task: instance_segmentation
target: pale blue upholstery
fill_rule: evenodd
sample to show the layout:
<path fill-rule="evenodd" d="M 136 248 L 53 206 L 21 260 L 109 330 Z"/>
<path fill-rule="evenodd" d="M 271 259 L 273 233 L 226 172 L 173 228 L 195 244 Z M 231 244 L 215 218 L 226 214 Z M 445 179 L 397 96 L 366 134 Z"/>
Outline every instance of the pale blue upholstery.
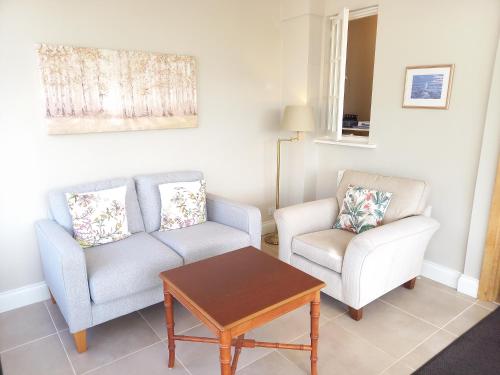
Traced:
<path fill-rule="evenodd" d="M 92 301 L 97 304 L 104 303 L 162 285 L 158 274 L 165 270 L 183 265 L 183 259 L 173 250 L 145 232 L 139 232 L 125 239 L 87 249 L 85 253 L 90 293 Z"/>
<path fill-rule="evenodd" d="M 53 191 L 48 194 L 50 216 L 70 233 L 73 234 L 71 213 L 69 211 L 65 194 L 69 192 L 88 192 L 109 189 L 123 186 L 127 186 L 126 202 L 127 219 L 130 233 L 134 233 L 144 231 L 144 226 L 135 187 L 135 181 L 131 178 L 118 178 L 108 180 L 77 185 Z"/>
<path fill-rule="evenodd" d="M 209 257 L 217 255 L 233 250 L 248 246 L 250 246 L 250 235 L 247 233 L 229 226 L 214 222 L 208 221 L 201 224 L 191 226 L 184 228 L 166 231 L 160 231 L 152 232 L 151 235 L 172 248 L 184 259 L 185 264 L 194 262 Z"/>
<path fill-rule="evenodd" d="M 161 200 L 158 186 L 162 184 L 174 182 L 180 182 L 195 181 L 203 179 L 203 173 L 196 171 L 178 171 L 159 174 L 147 175 L 139 176 L 135 177 L 137 191 L 144 221 L 145 231 L 147 232 L 151 232 L 159 230 L 161 217 Z"/>
<path fill-rule="evenodd" d="M 233 202 L 209 194 L 207 198 L 208 222 L 190 227 L 159 233 L 161 202 L 157 185 L 168 182 L 191 181 L 202 179 L 203 173 L 195 171 L 185 171 L 143 176 L 132 179 L 123 178 L 79 185 L 54 191 L 49 194 L 50 219 L 39 220 L 35 225 L 45 279 L 69 327 L 70 332 L 74 333 L 161 301 L 163 297 L 161 282 L 158 276 L 160 272 L 187 263 L 250 245 L 260 248 L 261 223 L 260 212 L 257 208 Z M 127 185 L 126 210 L 131 236 L 123 240 L 83 250 L 73 238 L 72 224 L 64 193 L 93 191 L 112 188 Z"/>

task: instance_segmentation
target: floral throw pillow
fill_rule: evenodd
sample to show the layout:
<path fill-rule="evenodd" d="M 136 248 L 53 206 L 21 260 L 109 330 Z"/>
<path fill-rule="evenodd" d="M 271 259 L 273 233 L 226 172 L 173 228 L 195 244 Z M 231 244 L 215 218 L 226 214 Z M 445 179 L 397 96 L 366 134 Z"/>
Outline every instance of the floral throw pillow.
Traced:
<path fill-rule="evenodd" d="M 66 197 L 73 224 L 74 238 L 83 248 L 87 248 L 120 240 L 130 236 L 126 213 L 125 196 L 126 198 L 126 186 L 86 193 L 66 193 Z"/>
<path fill-rule="evenodd" d="M 168 183 L 159 185 L 161 200 L 161 220 L 160 231 L 166 231 L 203 223 L 207 220 L 206 205 L 206 184 L 205 180 L 198 180 L 200 181 Z"/>
<path fill-rule="evenodd" d="M 346 193 L 340 213 L 333 227 L 336 229 L 341 229 L 356 233 L 361 233 L 365 231 L 380 226 L 392 196 L 392 192 L 387 192 L 379 191 L 358 186 L 349 185 L 348 189 Z"/>

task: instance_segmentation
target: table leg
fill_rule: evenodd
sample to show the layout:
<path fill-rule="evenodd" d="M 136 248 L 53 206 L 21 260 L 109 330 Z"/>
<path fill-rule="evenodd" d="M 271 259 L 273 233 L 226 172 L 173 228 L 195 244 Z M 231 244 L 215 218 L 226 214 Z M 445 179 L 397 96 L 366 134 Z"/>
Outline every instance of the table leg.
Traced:
<path fill-rule="evenodd" d="M 231 354 L 232 338 L 230 332 L 220 332 L 219 339 L 220 359 L 221 371 L 221 375 L 231 375 Z"/>
<path fill-rule="evenodd" d="M 236 374 L 236 371 L 239 358 L 242 348 L 244 338 L 244 334 L 243 334 L 239 336 L 238 336 L 235 347 L 234 357 L 233 358 L 231 368 L 232 375 Z"/>
<path fill-rule="evenodd" d="M 318 375 L 317 364 L 318 341 L 319 337 L 319 327 L 320 305 L 320 292 L 318 291 L 310 305 L 311 329 L 310 337 L 311 339 L 311 345 L 312 347 L 310 359 L 311 359 L 311 375 Z"/>
<path fill-rule="evenodd" d="M 173 298 L 171 294 L 166 291 L 165 290 L 164 295 L 165 296 L 164 300 L 166 319 L 167 330 L 168 342 L 169 356 L 168 367 L 173 369 L 175 362 L 175 349 L 174 330 L 174 326 L 173 303 Z"/>

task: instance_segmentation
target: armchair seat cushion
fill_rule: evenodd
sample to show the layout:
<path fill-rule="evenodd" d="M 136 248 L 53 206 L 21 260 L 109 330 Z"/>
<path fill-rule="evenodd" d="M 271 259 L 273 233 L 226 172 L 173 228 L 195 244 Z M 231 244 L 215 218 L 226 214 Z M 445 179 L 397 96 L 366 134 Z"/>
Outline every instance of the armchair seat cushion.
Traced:
<path fill-rule="evenodd" d="M 205 223 L 168 231 L 158 231 L 150 233 L 156 238 L 173 249 L 184 258 L 185 264 L 190 263 L 244 247 L 250 246 L 251 242 L 250 235 L 247 233 L 229 226 L 210 221 L 206 221 Z"/>
<path fill-rule="evenodd" d="M 344 255 L 348 245 L 351 240 L 355 235 L 355 233 L 338 229 L 330 229 L 296 236 L 295 236 L 292 242 L 292 252 L 305 258 L 315 263 L 341 274 Z"/>
<path fill-rule="evenodd" d="M 125 239 L 107 244 L 92 247 L 85 250 L 90 296 L 94 303 L 98 304 L 107 302 L 155 287 L 161 286 L 161 281 L 158 275 L 162 271 L 183 265 L 182 258 L 170 248 L 145 232 L 138 232 Z"/>

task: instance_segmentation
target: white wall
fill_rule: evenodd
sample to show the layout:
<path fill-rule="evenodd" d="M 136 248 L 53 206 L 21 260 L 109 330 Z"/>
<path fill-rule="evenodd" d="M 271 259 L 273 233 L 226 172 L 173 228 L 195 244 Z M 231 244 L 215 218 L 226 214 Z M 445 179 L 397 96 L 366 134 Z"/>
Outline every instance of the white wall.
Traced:
<path fill-rule="evenodd" d="M 34 220 L 45 216 L 47 190 L 57 187 L 105 178 L 192 168 L 204 171 L 210 191 L 259 206 L 265 214 L 274 201 L 274 150 L 279 120 L 281 92 L 280 75 L 280 5 L 278 1 L 260 0 L 106 0 L 67 1 L 59 0 L 0 0 L 0 152 L 1 174 L 0 215 L 0 292 L 43 280 L 33 227 Z M 199 129 L 62 136 L 48 136 L 44 126 L 41 96 L 34 44 L 39 42 L 188 54 L 196 56 L 199 64 Z"/>
<path fill-rule="evenodd" d="M 498 40 L 500 21 L 500 2 L 496 0 L 440 0 L 403 1 L 393 0 L 326 0 L 326 15 L 336 14 L 344 5 L 353 10 L 379 3 L 379 9 L 372 105 L 373 138 L 378 147 L 374 150 L 359 149 L 327 145 L 317 145 L 318 161 L 317 194 L 318 198 L 330 196 L 334 193 L 337 170 L 347 168 L 422 179 L 429 181 L 433 188 L 430 203 L 433 207 L 433 214 L 443 225 L 432 241 L 426 255 L 426 259 L 461 272 L 463 271 L 474 190 L 493 66 Z M 409 65 L 426 65 L 452 62 L 456 67 L 449 110 L 401 109 L 405 67 Z"/>

